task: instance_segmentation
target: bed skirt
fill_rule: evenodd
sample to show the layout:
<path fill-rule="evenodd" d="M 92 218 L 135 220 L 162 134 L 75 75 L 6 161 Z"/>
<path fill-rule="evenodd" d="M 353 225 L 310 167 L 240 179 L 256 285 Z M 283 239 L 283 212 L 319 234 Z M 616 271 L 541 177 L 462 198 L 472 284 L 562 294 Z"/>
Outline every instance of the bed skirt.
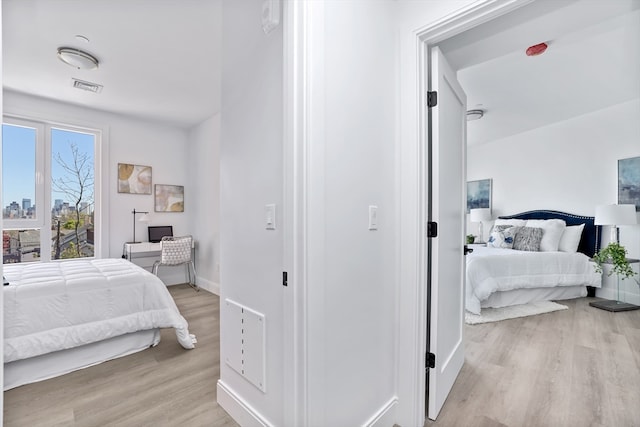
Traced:
<path fill-rule="evenodd" d="M 150 329 L 124 335 L 66 350 L 50 353 L 30 358 L 15 361 L 4 364 L 4 391 L 23 385 L 52 378 L 69 373 L 76 370 L 86 368 L 110 360 L 138 352 L 158 344 L 160 340 L 160 329 Z"/>
<path fill-rule="evenodd" d="M 531 303 L 529 302 L 562 300 L 583 297 L 587 296 L 587 287 L 583 285 L 581 286 L 569 286 L 545 288 L 529 288 L 506 291 L 498 291 L 492 294 L 485 300 L 481 302 L 481 308 L 496 308 Z"/>

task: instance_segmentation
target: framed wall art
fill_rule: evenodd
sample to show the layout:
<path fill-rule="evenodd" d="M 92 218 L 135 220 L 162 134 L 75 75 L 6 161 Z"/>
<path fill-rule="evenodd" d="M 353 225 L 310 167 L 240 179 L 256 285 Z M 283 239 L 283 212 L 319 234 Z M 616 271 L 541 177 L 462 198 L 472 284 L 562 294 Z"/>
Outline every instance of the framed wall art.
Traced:
<path fill-rule="evenodd" d="M 631 158 L 618 160 L 618 204 L 634 204 L 636 212 L 640 212 L 640 157 Z"/>
<path fill-rule="evenodd" d="M 491 203 L 492 179 L 483 179 L 485 180 L 467 181 L 467 213 L 469 213 L 471 209 L 482 208 L 487 208 L 491 209 Z"/>
<path fill-rule="evenodd" d="M 138 165 L 122 163 L 118 163 L 118 193 L 139 194 L 143 194 L 150 195 L 152 187 L 152 168 L 149 166 Z"/>
<path fill-rule="evenodd" d="M 174 185 L 169 185 L 155 184 L 155 212 L 184 212 L 184 186 Z"/>

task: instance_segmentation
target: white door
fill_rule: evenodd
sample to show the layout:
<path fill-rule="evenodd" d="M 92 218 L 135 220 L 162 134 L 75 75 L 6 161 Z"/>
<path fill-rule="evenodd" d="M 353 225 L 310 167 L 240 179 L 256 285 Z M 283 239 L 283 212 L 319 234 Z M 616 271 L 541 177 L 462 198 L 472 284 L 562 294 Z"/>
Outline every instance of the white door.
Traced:
<path fill-rule="evenodd" d="M 431 65 L 430 90 L 437 92 L 437 105 L 430 108 L 431 116 L 430 124 L 432 151 L 431 162 L 431 221 L 437 223 L 437 237 L 430 239 L 431 247 L 429 253 L 431 257 L 430 270 L 426 276 L 431 279 L 430 290 L 428 333 L 428 352 L 435 354 L 435 367 L 428 370 L 428 418 L 435 419 L 443 405 L 464 362 L 463 328 L 464 324 L 464 281 L 465 277 L 464 236 L 466 205 L 466 96 L 456 79 L 455 74 L 438 48 L 433 48 L 431 52 Z"/>

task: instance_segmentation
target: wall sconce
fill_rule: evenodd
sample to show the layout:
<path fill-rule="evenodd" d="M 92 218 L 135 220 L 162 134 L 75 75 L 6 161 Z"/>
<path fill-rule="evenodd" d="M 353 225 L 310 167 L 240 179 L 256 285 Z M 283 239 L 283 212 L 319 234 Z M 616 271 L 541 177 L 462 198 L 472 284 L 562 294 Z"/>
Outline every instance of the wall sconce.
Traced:
<path fill-rule="evenodd" d="M 126 242 L 129 243 L 141 243 L 137 241 L 136 240 L 136 233 L 135 229 L 136 223 L 136 214 L 143 214 L 138 221 L 146 223 L 149 222 L 150 218 L 149 216 L 149 212 L 143 211 L 136 211 L 135 208 L 132 212 L 133 216 L 133 238 L 131 242 Z"/>

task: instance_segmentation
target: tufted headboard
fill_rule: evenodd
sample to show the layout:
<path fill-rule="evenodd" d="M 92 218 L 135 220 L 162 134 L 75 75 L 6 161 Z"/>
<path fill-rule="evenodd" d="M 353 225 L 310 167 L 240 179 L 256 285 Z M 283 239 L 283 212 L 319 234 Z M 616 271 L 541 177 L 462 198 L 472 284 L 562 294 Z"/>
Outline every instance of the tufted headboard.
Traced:
<path fill-rule="evenodd" d="M 580 242 L 577 250 L 591 257 L 599 250 L 601 229 L 602 227 L 594 224 L 594 217 L 583 216 L 552 210 L 534 210 L 507 216 L 499 216 L 500 219 L 561 219 L 565 221 L 567 226 L 571 226 L 585 224 Z"/>

